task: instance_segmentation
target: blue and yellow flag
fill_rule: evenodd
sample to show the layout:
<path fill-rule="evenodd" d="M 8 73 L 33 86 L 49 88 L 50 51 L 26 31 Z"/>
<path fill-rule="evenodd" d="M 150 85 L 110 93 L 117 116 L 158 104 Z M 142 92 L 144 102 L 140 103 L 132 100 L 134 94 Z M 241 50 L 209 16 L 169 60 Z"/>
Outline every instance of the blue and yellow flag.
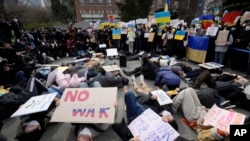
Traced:
<path fill-rule="evenodd" d="M 121 30 L 119 29 L 112 29 L 112 39 L 116 40 L 121 39 Z"/>
<path fill-rule="evenodd" d="M 212 14 L 208 14 L 210 15 L 203 15 L 199 17 L 199 21 L 201 21 L 203 25 L 204 29 L 206 29 L 212 25 L 214 19 L 214 15 Z"/>
<path fill-rule="evenodd" d="M 209 42 L 209 37 L 203 36 L 204 37 L 196 36 L 188 36 L 188 47 L 186 49 L 186 56 L 191 60 L 196 62 L 203 63 L 205 62 L 206 56 L 207 51 Z"/>
<path fill-rule="evenodd" d="M 165 7 L 164 11 L 169 11 L 170 4 L 170 0 L 166 0 L 165 3 Z"/>
<path fill-rule="evenodd" d="M 219 7 L 214 7 L 214 15 L 219 15 L 220 11 Z"/>
<path fill-rule="evenodd" d="M 163 30 L 166 26 L 166 23 L 159 23 L 159 29 Z"/>
<path fill-rule="evenodd" d="M 186 32 L 187 31 L 181 30 L 177 30 L 179 31 L 176 31 L 174 38 L 174 39 L 179 40 L 183 40 L 185 36 Z"/>
<path fill-rule="evenodd" d="M 157 32 L 158 37 L 159 36 L 162 36 L 162 30 L 159 29 Z"/>
<path fill-rule="evenodd" d="M 157 23 L 169 23 L 170 21 L 170 12 L 168 11 L 164 11 L 166 12 L 159 12 L 155 13 L 156 24 Z"/>

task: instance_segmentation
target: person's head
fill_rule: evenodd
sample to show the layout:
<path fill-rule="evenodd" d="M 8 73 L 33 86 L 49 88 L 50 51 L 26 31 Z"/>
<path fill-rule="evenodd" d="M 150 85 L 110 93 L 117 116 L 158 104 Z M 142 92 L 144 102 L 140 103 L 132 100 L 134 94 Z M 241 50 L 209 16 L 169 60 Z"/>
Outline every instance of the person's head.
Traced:
<path fill-rule="evenodd" d="M 36 130 L 41 130 L 41 127 L 38 121 L 34 120 L 27 122 L 23 124 L 24 126 L 24 133 L 30 133 Z"/>
<path fill-rule="evenodd" d="M 89 130 L 90 129 L 86 127 L 80 131 L 77 137 L 76 141 L 93 141 L 93 139 L 91 131 Z"/>
<path fill-rule="evenodd" d="M 218 21 L 217 20 L 213 21 L 213 22 L 211 26 L 212 27 L 218 27 Z"/>
<path fill-rule="evenodd" d="M 128 85 L 129 81 L 130 80 L 124 77 L 122 77 L 122 84 L 124 85 Z"/>

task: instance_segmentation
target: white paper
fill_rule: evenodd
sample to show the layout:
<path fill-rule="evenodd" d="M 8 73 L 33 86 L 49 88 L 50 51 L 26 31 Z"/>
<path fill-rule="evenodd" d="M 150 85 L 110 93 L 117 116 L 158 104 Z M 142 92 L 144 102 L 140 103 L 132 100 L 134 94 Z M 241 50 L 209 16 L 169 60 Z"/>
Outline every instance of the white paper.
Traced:
<path fill-rule="evenodd" d="M 46 94 L 32 97 L 25 103 L 14 113 L 10 116 L 13 117 L 21 116 L 26 115 L 27 115 L 40 112 L 45 111 L 48 109 L 51 104 L 53 100 L 56 95 L 56 93 L 49 93 L 51 94 Z"/>
<path fill-rule="evenodd" d="M 118 56 L 118 52 L 116 48 L 112 48 L 110 49 L 106 49 L 107 56 Z"/>
<path fill-rule="evenodd" d="M 99 44 L 99 48 L 106 48 L 106 44 Z"/>
<path fill-rule="evenodd" d="M 208 27 L 206 34 L 208 36 L 216 36 L 217 33 L 219 28 L 217 27 Z"/>
<path fill-rule="evenodd" d="M 135 138 L 136 137 L 139 138 L 140 141 L 174 141 L 179 135 L 179 134 L 170 124 L 163 121 L 162 120 L 160 116 L 150 109 L 145 110 L 143 113 L 130 123 L 128 127 L 131 132 Z"/>
<path fill-rule="evenodd" d="M 157 96 L 157 100 L 158 102 L 161 106 L 164 105 L 170 104 L 173 103 L 172 99 L 162 90 L 156 90 L 151 92 L 152 94 Z"/>

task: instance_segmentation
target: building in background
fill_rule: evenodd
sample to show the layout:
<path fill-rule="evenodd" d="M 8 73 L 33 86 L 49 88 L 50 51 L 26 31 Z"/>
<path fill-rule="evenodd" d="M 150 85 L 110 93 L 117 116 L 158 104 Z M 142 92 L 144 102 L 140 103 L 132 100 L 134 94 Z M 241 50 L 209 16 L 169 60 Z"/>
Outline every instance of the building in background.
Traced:
<path fill-rule="evenodd" d="M 75 0 L 76 20 L 77 22 L 82 20 L 87 21 L 99 21 L 106 20 L 109 14 L 110 15 L 114 15 L 115 20 L 120 20 L 119 14 L 120 12 L 116 5 L 116 2 L 122 2 L 125 0 Z M 196 0 L 170 0 L 170 4 L 169 9 L 171 13 L 174 17 L 175 18 L 183 19 L 187 21 L 191 21 L 196 15 L 197 5 L 198 1 Z M 153 0 L 152 8 L 149 14 L 149 15 L 153 15 L 156 10 L 160 9 L 164 9 L 166 0 Z M 205 0 L 200 0 L 203 1 Z"/>
<path fill-rule="evenodd" d="M 203 14 L 214 14 L 214 8 L 219 8 L 220 11 L 222 8 L 223 0 L 206 0 L 204 4 L 203 10 Z"/>

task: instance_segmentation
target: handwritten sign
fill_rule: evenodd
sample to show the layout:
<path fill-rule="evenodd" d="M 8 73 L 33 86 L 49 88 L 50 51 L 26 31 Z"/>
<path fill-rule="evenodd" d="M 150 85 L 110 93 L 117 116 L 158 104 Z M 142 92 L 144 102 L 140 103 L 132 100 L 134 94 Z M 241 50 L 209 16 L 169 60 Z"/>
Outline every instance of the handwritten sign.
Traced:
<path fill-rule="evenodd" d="M 225 46 L 229 35 L 229 31 L 227 30 L 222 30 L 224 31 L 219 31 L 215 44 L 215 45 L 224 46 Z"/>
<path fill-rule="evenodd" d="M 213 62 L 206 62 L 208 63 L 199 64 L 199 66 L 200 66 L 207 69 L 215 69 L 223 67 L 224 65 Z"/>
<path fill-rule="evenodd" d="M 51 119 L 52 122 L 59 122 L 80 123 L 114 123 L 115 111 L 114 104 L 116 100 L 117 90 L 118 89 L 114 87 L 112 88 L 67 88 L 64 92 L 61 99 L 60 100 L 60 104 L 56 109 Z"/>
<path fill-rule="evenodd" d="M 224 131 L 227 131 L 229 134 L 230 129 L 230 125 L 242 125 L 244 122 L 246 116 L 242 114 L 236 112 L 223 109 L 220 108 L 214 104 L 213 106 L 208 112 L 205 116 L 204 119 L 204 125 L 211 125 Z"/>
<path fill-rule="evenodd" d="M 179 133 L 170 125 L 162 120 L 160 116 L 150 109 L 145 110 L 143 113 L 130 123 L 128 127 L 134 137 L 138 137 L 140 141 L 174 141 L 179 135 Z"/>
<path fill-rule="evenodd" d="M 106 48 L 107 47 L 106 44 L 99 44 L 99 48 Z"/>
<path fill-rule="evenodd" d="M 11 115 L 11 117 L 16 117 L 20 116 L 27 115 L 40 112 L 45 111 L 48 109 L 56 95 L 56 93 L 49 93 L 51 94 L 46 94 L 32 97 L 19 108 L 16 112 Z"/>
<path fill-rule="evenodd" d="M 217 27 L 208 27 L 208 28 L 205 35 L 210 36 L 216 36 L 217 33 L 219 28 Z"/>
<path fill-rule="evenodd" d="M 108 66 L 102 66 L 103 68 L 106 72 L 110 72 L 114 71 L 121 70 L 119 66 L 117 65 L 110 65 Z"/>
<path fill-rule="evenodd" d="M 157 100 L 158 102 L 161 106 L 173 103 L 172 99 L 162 90 L 156 90 L 151 92 L 152 94 L 157 96 Z"/>
<path fill-rule="evenodd" d="M 111 49 L 106 49 L 107 56 L 118 56 L 118 52 L 116 48 L 109 48 Z"/>

